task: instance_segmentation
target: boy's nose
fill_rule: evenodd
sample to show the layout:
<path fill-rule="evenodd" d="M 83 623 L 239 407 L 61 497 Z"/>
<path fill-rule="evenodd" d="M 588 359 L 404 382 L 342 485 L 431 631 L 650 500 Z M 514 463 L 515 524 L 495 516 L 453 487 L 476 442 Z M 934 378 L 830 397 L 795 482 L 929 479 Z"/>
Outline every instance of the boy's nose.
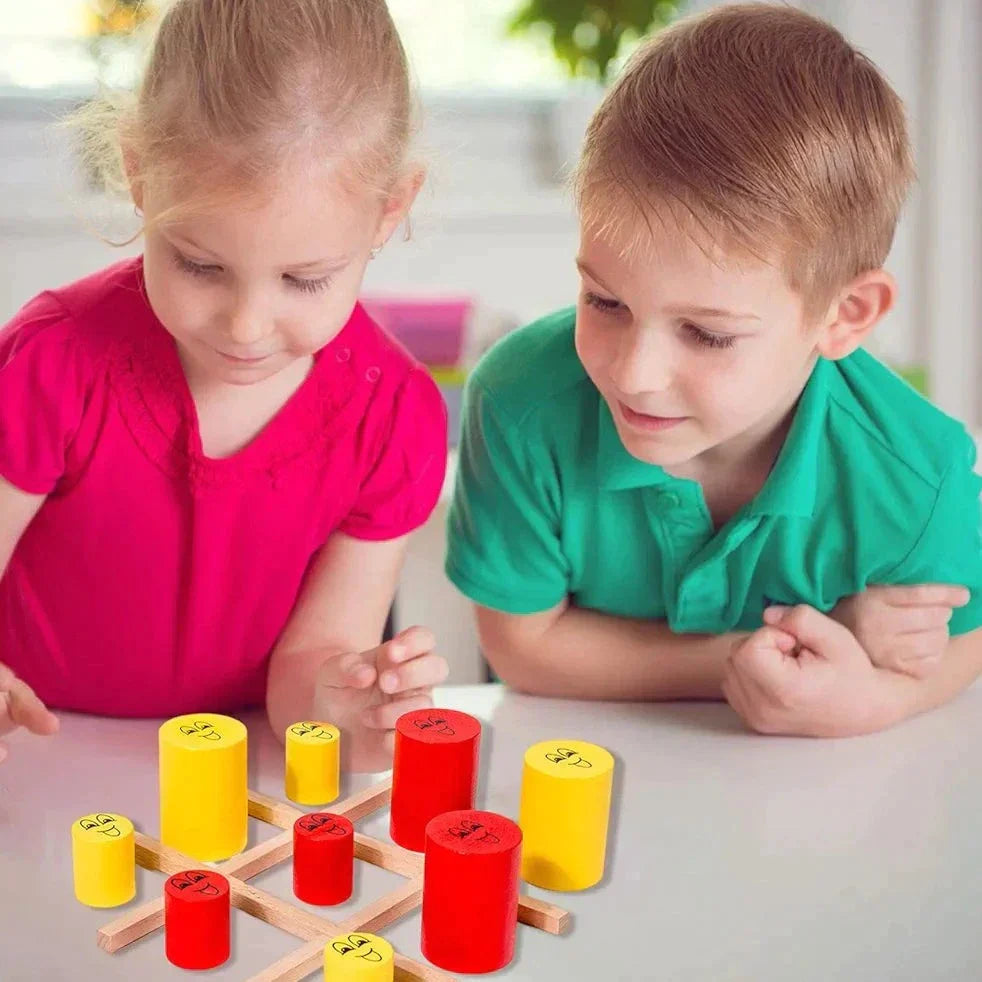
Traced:
<path fill-rule="evenodd" d="M 633 328 L 623 338 L 611 367 L 611 379 L 623 395 L 634 395 L 665 390 L 670 386 L 673 373 L 668 345 L 660 341 L 655 331 L 644 328 Z"/>

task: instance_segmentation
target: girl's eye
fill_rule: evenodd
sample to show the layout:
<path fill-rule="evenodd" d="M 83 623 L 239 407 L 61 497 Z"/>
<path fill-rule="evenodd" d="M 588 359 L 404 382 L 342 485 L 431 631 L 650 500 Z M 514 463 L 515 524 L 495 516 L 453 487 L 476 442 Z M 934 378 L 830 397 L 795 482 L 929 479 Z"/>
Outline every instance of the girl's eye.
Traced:
<path fill-rule="evenodd" d="M 691 323 L 684 324 L 686 330 L 695 341 L 699 344 L 706 347 L 718 349 L 725 349 L 732 348 L 736 341 L 736 336 L 730 335 L 713 333 Z"/>
<path fill-rule="evenodd" d="M 215 265 L 198 263 L 178 253 L 174 254 L 175 263 L 179 269 L 193 276 L 208 276 L 222 271 L 222 267 Z"/>
<path fill-rule="evenodd" d="M 584 300 L 587 305 L 606 313 L 613 312 L 623 307 L 620 302 L 612 299 L 606 298 L 591 292 L 584 293 Z"/>
<path fill-rule="evenodd" d="M 285 275 L 284 280 L 293 288 L 301 292 L 312 294 L 319 292 L 327 288 L 330 282 L 330 277 L 324 277 L 313 279 L 289 276 Z"/>

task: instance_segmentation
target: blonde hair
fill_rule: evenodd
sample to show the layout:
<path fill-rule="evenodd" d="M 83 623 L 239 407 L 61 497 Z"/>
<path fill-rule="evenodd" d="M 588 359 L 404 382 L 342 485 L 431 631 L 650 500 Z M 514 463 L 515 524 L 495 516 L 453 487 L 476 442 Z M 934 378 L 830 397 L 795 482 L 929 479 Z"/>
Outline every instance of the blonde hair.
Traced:
<path fill-rule="evenodd" d="M 81 108 L 67 121 L 78 133 L 81 152 L 88 169 L 107 188 L 125 192 L 140 184 L 182 189 L 181 202 L 172 212 L 203 206 L 259 187 L 289 156 L 339 164 L 339 174 L 353 186 L 366 186 L 384 195 L 405 165 L 413 129 L 414 106 L 406 55 L 384 0 L 172 0 L 158 26 L 144 77 L 136 93 L 106 95 Z"/>
<path fill-rule="evenodd" d="M 740 3 L 679 22 L 644 44 L 634 55 L 590 123 L 572 186 L 583 221 L 601 234 L 622 236 L 643 221 L 674 219 L 700 242 L 712 242 L 782 266 L 790 286 L 803 296 L 807 314 L 817 316 L 852 277 L 882 265 L 890 249 L 898 217 L 914 174 L 903 105 L 874 65 L 829 24 L 786 6 Z"/>

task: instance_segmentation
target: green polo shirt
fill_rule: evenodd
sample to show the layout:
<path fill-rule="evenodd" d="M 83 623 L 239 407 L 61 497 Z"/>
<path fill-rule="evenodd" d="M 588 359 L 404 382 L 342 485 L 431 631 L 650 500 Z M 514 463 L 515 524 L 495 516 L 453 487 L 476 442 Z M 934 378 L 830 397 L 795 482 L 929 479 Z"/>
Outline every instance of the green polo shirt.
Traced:
<path fill-rule="evenodd" d="M 802 395 L 781 454 L 761 491 L 718 531 L 714 528 L 699 485 L 632 457 L 622 445 L 607 406 L 580 364 L 573 343 L 575 311 L 563 310 L 509 335 L 483 358 L 465 390 L 458 474 L 448 525 L 447 575 L 463 593 L 480 605 L 517 614 L 548 610 L 568 595 L 575 605 L 615 615 L 665 620 L 675 632 L 718 633 L 759 628 L 765 605 L 805 603 L 825 611 L 841 598 L 875 584 L 958 583 L 971 589 L 971 603 L 955 612 L 949 629 L 960 634 L 982 625 L 982 532 L 980 528 L 980 478 L 974 472 L 975 446 L 963 426 L 941 412 L 864 350 L 838 362 L 819 359 Z"/>

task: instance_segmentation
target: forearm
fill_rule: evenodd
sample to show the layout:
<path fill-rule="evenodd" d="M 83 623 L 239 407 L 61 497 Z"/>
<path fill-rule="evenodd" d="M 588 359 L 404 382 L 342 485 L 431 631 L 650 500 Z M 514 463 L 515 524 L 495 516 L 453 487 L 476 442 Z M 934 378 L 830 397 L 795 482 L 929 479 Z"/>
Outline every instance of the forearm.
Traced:
<path fill-rule="evenodd" d="M 675 635 L 664 622 L 631 619 L 570 607 L 536 638 L 525 639 L 521 644 L 486 644 L 486 655 L 499 676 L 512 687 L 532 694 L 579 699 L 618 700 L 723 699 L 721 687 L 726 659 L 736 635 Z"/>
<path fill-rule="evenodd" d="M 268 720 L 274 732 L 282 742 L 285 738 L 286 729 L 294 723 L 312 718 L 317 675 L 321 667 L 328 658 L 342 653 L 341 648 L 311 650 L 275 650 L 270 659 L 267 682 L 266 709 Z"/>

